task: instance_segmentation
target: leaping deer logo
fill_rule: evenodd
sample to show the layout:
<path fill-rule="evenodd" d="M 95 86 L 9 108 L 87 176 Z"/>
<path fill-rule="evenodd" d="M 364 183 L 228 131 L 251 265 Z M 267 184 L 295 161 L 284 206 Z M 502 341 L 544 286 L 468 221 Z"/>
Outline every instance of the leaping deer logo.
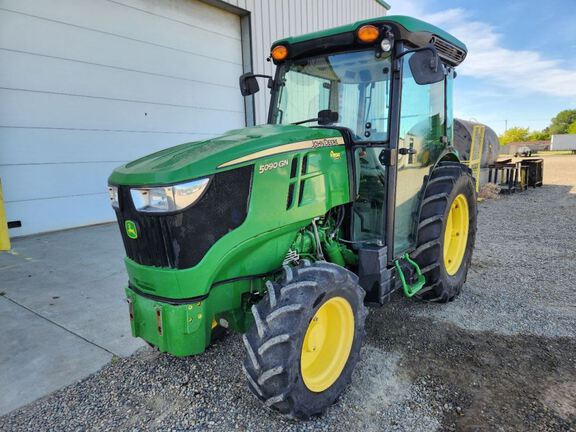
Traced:
<path fill-rule="evenodd" d="M 138 234 L 136 225 L 133 221 L 129 220 L 125 220 L 125 228 L 127 236 L 132 239 L 136 239 L 138 238 Z"/>

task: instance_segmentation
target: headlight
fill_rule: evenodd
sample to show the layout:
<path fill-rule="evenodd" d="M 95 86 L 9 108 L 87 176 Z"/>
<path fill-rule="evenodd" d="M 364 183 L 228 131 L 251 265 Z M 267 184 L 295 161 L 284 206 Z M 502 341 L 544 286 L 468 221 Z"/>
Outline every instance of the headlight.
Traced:
<path fill-rule="evenodd" d="M 119 207 L 118 196 L 118 187 L 109 185 L 108 188 L 108 192 L 110 201 L 113 208 L 117 208 Z"/>
<path fill-rule="evenodd" d="M 131 189 L 131 196 L 136 210 L 143 212 L 168 212 L 181 210 L 191 205 L 198 200 L 208 185 L 210 178 L 205 178 L 186 183 L 170 186 L 162 187 L 140 188 L 135 188 Z"/>

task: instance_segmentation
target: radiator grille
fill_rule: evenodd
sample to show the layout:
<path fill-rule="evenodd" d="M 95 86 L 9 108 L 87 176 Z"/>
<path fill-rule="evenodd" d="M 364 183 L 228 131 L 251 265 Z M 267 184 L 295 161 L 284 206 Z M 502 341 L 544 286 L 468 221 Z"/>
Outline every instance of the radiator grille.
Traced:
<path fill-rule="evenodd" d="M 171 214 L 157 215 L 142 213 L 135 210 L 130 195 L 130 188 L 126 186 L 119 186 L 120 209 L 116 213 L 127 256 L 134 261 L 143 265 L 182 269 L 193 267 L 201 260 L 213 244 L 230 231 L 240 226 L 246 220 L 253 167 L 249 166 L 214 175 L 207 190 L 197 203 L 183 211 Z M 138 236 L 135 240 L 126 235 L 125 220 L 131 220 L 136 224 Z"/>

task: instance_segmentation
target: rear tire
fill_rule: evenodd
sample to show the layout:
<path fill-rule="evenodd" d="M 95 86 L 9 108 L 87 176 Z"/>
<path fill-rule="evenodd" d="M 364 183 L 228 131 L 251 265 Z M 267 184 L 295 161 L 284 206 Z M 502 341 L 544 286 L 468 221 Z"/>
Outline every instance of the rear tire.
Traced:
<path fill-rule="evenodd" d="M 247 353 L 243 367 L 251 391 L 267 406 L 291 418 L 305 419 L 321 413 L 336 400 L 350 383 L 352 372 L 357 362 L 364 333 L 364 324 L 367 311 L 363 303 L 365 292 L 358 284 L 356 275 L 340 266 L 326 262 L 306 263 L 295 268 L 285 267 L 283 279 L 279 284 L 267 282 L 268 293 L 260 302 L 252 307 L 255 322 L 243 337 Z M 323 363 L 314 363 L 323 356 L 327 360 Z M 345 327 L 339 327 L 339 316 L 346 318 L 341 320 Z M 321 321 L 330 325 L 320 326 Z M 332 358 L 341 360 L 333 363 Z"/>
<path fill-rule="evenodd" d="M 476 236 L 477 212 L 475 184 L 469 168 L 459 163 L 453 162 L 442 162 L 433 170 L 425 192 L 421 207 L 417 233 L 417 247 L 412 257 L 419 265 L 426 279 L 426 285 L 418 295 L 419 298 L 429 301 L 444 302 L 451 301 L 460 294 L 462 287 L 466 280 Z M 448 217 L 452 211 L 458 211 L 458 204 L 467 205 L 467 216 L 466 243 L 452 248 L 459 251 L 455 255 L 452 251 L 445 235 L 448 223 Z M 450 262 L 450 258 L 459 261 L 456 267 Z M 447 230 L 452 230 L 450 225 Z"/>

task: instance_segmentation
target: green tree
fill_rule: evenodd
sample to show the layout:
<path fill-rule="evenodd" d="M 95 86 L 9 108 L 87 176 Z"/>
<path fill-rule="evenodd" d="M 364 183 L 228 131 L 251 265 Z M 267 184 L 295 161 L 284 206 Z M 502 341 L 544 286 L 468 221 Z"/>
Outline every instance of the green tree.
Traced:
<path fill-rule="evenodd" d="M 576 120 L 576 109 L 571 109 L 567 110 L 560 111 L 551 121 L 549 129 L 550 134 L 564 134 L 568 133 L 568 129 Z"/>
<path fill-rule="evenodd" d="M 537 130 L 531 132 L 528 137 L 528 141 L 541 141 L 550 140 L 550 133 L 548 132 L 548 128 L 546 128 L 541 131 L 537 131 Z"/>
<path fill-rule="evenodd" d="M 512 142 L 524 142 L 528 140 L 529 133 L 529 129 L 527 128 L 516 127 L 512 127 L 503 134 L 499 136 L 500 144 L 505 145 Z"/>
<path fill-rule="evenodd" d="M 576 120 L 570 124 L 568 128 L 567 133 L 572 134 L 576 134 Z"/>

